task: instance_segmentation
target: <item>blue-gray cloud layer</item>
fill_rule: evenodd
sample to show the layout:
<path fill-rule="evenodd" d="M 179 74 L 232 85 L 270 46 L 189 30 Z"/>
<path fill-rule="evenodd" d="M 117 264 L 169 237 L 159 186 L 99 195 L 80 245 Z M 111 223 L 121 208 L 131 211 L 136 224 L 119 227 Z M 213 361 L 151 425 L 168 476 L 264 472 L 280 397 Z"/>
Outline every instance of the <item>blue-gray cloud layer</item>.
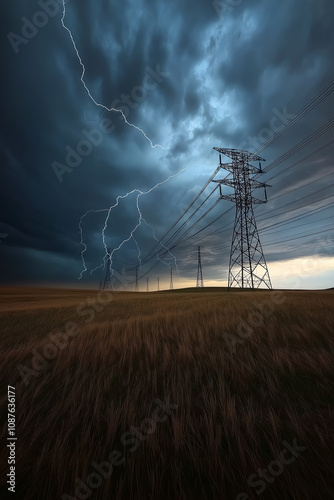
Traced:
<path fill-rule="evenodd" d="M 62 7 L 55 1 L 19 1 L 14 4 L 8 0 L 4 5 L 1 26 L 5 67 L 1 96 L 1 234 L 9 234 L 1 243 L 1 281 L 6 282 L 75 282 L 82 268 L 79 220 L 86 211 L 106 208 L 115 203 L 116 197 L 137 188 L 145 191 L 184 168 L 188 170 L 140 199 L 143 217 L 160 237 L 180 215 L 216 167 L 217 155 L 211 151 L 213 146 L 253 149 L 265 139 L 272 124 L 280 126 L 285 115 L 295 113 L 331 80 L 334 40 L 332 25 L 334 6 L 330 0 L 301 0 L 225 2 L 141 0 L 103 0 L 67 1 L 65 23 L 70 29 L 86 69 L 85 81 L 96 103 L 121 108 L 130 122 L 141 128 L 154 144 L 159 144 L 168 149 L 154 148 L 139 131 L 125 124 L 118 113 L 109 113 L 92 102 L 80 80 L 82 70 L 68 32 L 61 25 Z M 256 209 L 260 228 L 325 204 L 330 201 L 333 167 L 333 148 L 324 149 L 319 156 L 293 167 L 293 163 L 328 141 L 331 131 L 272 172 L 271 203 Z M 225 217 L 175 250 L 182 278 L 190 278 L 196 274 L 195 246 L 202 244 L 207 278 L 226 278 L 233 214 L 232 209 Z M 328 226 L 333 210 L 331 205 L 324 211 L 314 211 L 314 215 L 292 225 L 275 226 L 275 230 L 263 232 L 262 241 L 269 262 L 312 254 L 315 239 L 330 237 L 332 233 L 326 232 L 289 243 L 287 239 L 306 233 L 312 234 Z M 269 163 L 332 118 L 333 99 L 328 97 L 285 135 L 262 153 Z M 105 239 L 109 247 L 116 248 L 135 226 L 138 218 L 135 195 L 112 212 Z M 87 215 L 83 224 L 88 269 L 100 265 L 103 254 L 101 232 L 106 212 Z M 132 240 L 117 253 L 118 266 L 134 267 L 138 263 L 136 243 Z M 135 235 L 143 256 L 155 245 L 152 230 L 144 226 Z M 205 221 L 197 225 L 189 236 L 229 208 L 228 202 L 221 202 Z M 106 119 L 111 120 L 109 132 L 91 133 Z M 96 143 L 85 157 L 84 141 L 88 135 Z M 168 274 L 168 267 L 161 265 L 154 269 L 154 276 Z M 86 272 L 83 283 L 98 281 L 99 272 L 91 276 Z M 227 226 L 227 231 L 202 238 Z M 198 215 L 202 214 L 214 200 L 213 196 Z M 259 221 L 276 208 L 269 219 Z M 298 206 L 304 207 L 301 211 L 290 214 Z M 72 154 L 79 149 L 82 157 Z"/>

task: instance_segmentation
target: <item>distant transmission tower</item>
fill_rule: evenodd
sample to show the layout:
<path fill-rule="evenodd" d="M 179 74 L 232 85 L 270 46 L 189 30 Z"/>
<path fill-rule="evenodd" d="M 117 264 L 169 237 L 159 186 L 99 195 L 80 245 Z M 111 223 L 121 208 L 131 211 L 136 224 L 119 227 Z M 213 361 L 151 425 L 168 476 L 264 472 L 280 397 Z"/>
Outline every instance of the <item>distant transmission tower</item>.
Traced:
<path fill-rule="evenodd" d="M 107 249 L 108 257 L 106 265 L 106 272 L 104 281 L 102 289 L 105 290 L 112 290 L 111 277 L 111 249 Z"/>
<path fill-rule="evenodd" d="M 173 271 L 171 267 L 170 272 L 170 290 L 173 290 Z"/>
<path fill-rule="evenodd" d="M 200 246 L 198 246 L 198 263 L 197 278 L 197 282 L 196 287 L 204 287 L 203 277 L 202 270 L 201 255 Z"/>
<path fill-rule="evenodd" d="M 149 278 L 148 276 L 146 280 L 147 282 L 147 290 L 145 291 L 149 292 Z"/>
<path fill-rule="evenodd" d="M 220 153 L 220 167 L 230 172 L 223 180 L 212 180 L 220 185 L 220 199 L 225 199 L 236 203 L 235 221 L 230 254 L 228 287 L 251 288 L 258 288 L 263 284 L 270 289 L 272 288 L 271 282 L 266 262 L 260 241 L 252 204 L 261 204 L 267 202 L 266 184 L 256 180 L 251 175 L 262 173 L 261 162 L 257 168 L 248 162 L 253 161 L 266 161 L 262 158 L 249 152 L 240 150 L 220 148 L 213 148 Z M 253 189 L 264 188 L 265 200 L 261 200 L 252 196 Z M 222 195 L 222 184 L 234 188 L 234 194 Z M 221 158 L 221 153 L 232 159 L 232 163 L 222 165 Z"/>
<path fill-rule="evenodd" d="M 157 289 L 159 292 L 160 286 L 160 280 L 158 276 L 157 281 Z"/>
<path fill-rule="evenodd" d="M 136 266 L 136 270 L 135 285 L 135 291 L 137 292 L 139 291 L 138 284 L 138 266 Z"/>

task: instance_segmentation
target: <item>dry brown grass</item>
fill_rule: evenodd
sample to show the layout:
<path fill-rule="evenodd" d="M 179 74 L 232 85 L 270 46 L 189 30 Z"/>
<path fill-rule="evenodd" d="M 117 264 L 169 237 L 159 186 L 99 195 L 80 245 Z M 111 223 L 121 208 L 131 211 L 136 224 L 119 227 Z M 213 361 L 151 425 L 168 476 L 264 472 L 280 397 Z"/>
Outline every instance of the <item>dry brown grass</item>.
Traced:
<path fill-rule="evenodd" d="M 261 498 L 276 500 L 303 499 L 317 500 L 334 498 L 332 478 L 334 467 L 334 334 L 333 291 L 313 292 L 284 292 L 284 302 L 274 307 L 274 312 L 231 352 L 223 333 L 236 334 L 240 318 L 247 321 L 256 304 L 270 299 L 270 292 L 232 292 L 205 291 L 201 293 L 162 292 L 145 294 L 119 293 L 86 325 L 84 317 L 78 317 L 75 307 L 88 297 L 96 297 L 95 292 L 80 291 L 1 289 L 1 325 L 1 422 L 5 438 L 7 434 L 7 385 L 16 386 L 17 410 L 17 495 L 8 494 L 6 486 L 7 448 L 1 447 L 1 497 L 32 500 L 59 499 L 66 493 L 76 499 L 76 477 L 85 480 L 92 471 L 92 462 L 104 462 L 113 450 L 119 450 L 126 458 L 125 464 L 114 467 L 113 473 L 88 498 L 103 500 L 196 500 L 235 499 L 240 492 L 247 492 L 250 498 L 259 498 L 254 488 L 247 485 L 247 479 L 279 456 L 285 440 L 308 448 L 268 485 Z M 24 383 L 17 368 L 19 364 L 31 367 L 34 349 L 41 353 L 51 332 L 62 332 L 68 320 L 79 324 L 79 334 L 41 371 Z M 179 406 L 165 422 L 158 423 L 154 432 L 141 442 L 134 453 L 120 442 L 123 433 L 139 425 L 154 412 L 157 398 Z"/>

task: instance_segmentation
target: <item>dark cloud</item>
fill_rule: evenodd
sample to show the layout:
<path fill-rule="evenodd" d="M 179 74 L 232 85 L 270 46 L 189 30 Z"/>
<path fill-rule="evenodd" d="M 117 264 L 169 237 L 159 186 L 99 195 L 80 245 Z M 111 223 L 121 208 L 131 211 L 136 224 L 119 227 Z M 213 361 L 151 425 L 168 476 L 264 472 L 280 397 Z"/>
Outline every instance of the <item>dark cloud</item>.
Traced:
<path fill-rule="evenodd" d="M 67 2 L 65 23 L 70 29 L 85 67 L 85 81 L 96 103 L 120 108 L 132 124 L 142 129 L 152 142 L 168 149 L 154 148 L 139 130 L 124 123 L 120 115 L 95 105 L 80 80 L 82 69 L 68 32 L 61 25 L 62 7 L 53 0 L 11 2 L 6 0 L 1 21 L 3 39 L 2 55 L 6 70 L 1 93 L 1 162 L 0 233 L 8 235 L 0 245 L 1 259 L 0 270 L 2 282 L 75 282 L 82 268 L 79 220 L 88 211 L 98 210 L 84 218 L 84 240 L 88 248 L 85 254 L 89 271 L 100 265 L 104 254 L 101 233 L 106 212 L 101 211 L 116 203 L 117 197 L 135 189 L 146 191 L 184 168 L 188 170 L 139 198 L 139 207 L 146 222 L 117 254 L 115 261 L 132 269 L 137 265 L 138 243 L 143 261 L 156 242 L 180 216 L 216 167 L 218 158 L 212 146 L 241 147 L 252 150 L 265 139 L 274 121 L 279 127 L 286 114 L 294 114 L 332 79 L 334 36 L 331 24 L 334 6 L 329 0 L 244 1 L 234 8 L 226 8 L 227 3 L 186 0 L 175 2 L 144 0 Z M 272 232 L 265 229 L 269 222 L 273 224 L 329 203 L 333 181 L 333 148 L 323 149 L 319 155 L 293 167 L 295 162 L 330 140 L 330 131 L 280 165 L 266 177 L 270 179 L 269 203 L 255 208 L 268 263 L 312 254 L 317 231 L 326 227 L 333 210 L 331 206 L 291 225 L 273 226 Z M 202 244 L 206 279 L 226 279 L 230 243 L 233 225 L 233 209 L 206 230 L 193 237 L 189 237 L 231 207 L 223 201 L 187 235 L 187 239 L 173 250 L 178 260 L 182 279 L 194 278 L 196 262 L 196 245 Z M 330 95 L 308 115 L 262 153 L 269 164 L 323 124 L 332 118 L 333 99 Z M 105 235 L 107 245 L 116 248 L 138 222 L 136 191 L 112 211 Z M 215 194 L 182 230 L 187 230 L 213 203 Z M 101 276 L 99 270 L 91 276 L 88 271 L 81 282 L 86 285 L 96 283 Z M 30 23 L 43 23 L 41 4 L 45 4 L 46 25 L 35 29 Z M 152 272 L 167 276 L 169 267 L 159 264 Z M 309 239 L 287 240 L 304 232 L 311 234 Z M 196 209 L 209 193 L 208 189 L 195 204 Z M 102 127 L 105 119 L 111 120 L 108 132 Z M 96 144 L 87 148 L 87 134 Z M 324 231 L 318 238 L 332 236 Z M 272 217 L 260 222 L 272 210 Z M 172 262 L 170 255 L 166 254 L 167 264 Z M 143 272 L 156 262 L 151 260 Z"/>

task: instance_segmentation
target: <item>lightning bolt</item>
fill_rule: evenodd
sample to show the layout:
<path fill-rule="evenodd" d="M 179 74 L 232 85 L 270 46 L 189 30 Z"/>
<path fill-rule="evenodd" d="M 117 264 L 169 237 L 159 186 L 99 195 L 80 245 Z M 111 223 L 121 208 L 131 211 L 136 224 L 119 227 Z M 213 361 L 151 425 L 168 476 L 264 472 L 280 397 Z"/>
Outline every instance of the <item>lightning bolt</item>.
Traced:
<path fill-rule="evenodd" d="M 65 0 L 62 0 L 63 12 L 61 20 L 61 23 L 63 27 L 68 33 L 80 64 L 82 71 L 81 77 L 80 79 L 88 95 L 92 101 L 95 105 L 102 108 L 108 112 L 116 112 L 121 114 L 125 123 L 139 131 L 146 139 L 150 144 L 153 149 L 158 147 L 164 150 L 168 150 L 159 144 L 154 145 L 150 138 L 146 134 L 142 129 L 131 123 L 127 119 L 125 115 L 122 110 L 115 108 L 109 108 L 103 104 L 100 103 L 95 100 L 85 82 L 84 79 L 86 71 L 85 67 L 78 50 L 74 39 L 71 31 L 65 24 L 66 11 L 66 7 Z"/>
<path fill-rule="evenodd" d="M 79 224 L 80 238 L 80 242 L 83 247 L 81 253 L 81 257 L 83 268 L 78 279 L 80 280 L 88 269 L 86 265 L 85 254 L 88 248 L 84 240 L 83 229 L 83 223 L 88 214 L 94 213 L 107 212 L 107 213 L 101 235 L 105 251 L 104 264 L 96 267 L 89 273 L 92 274 L 97 270 L 104 266 L 107 260 L 110 259 L 112 264 L 113 253 L 121 249 L 123 245 L 133 239 L 138 249 L 138 257 L 141 269 L 141 256 L 140 249 L 134 235 L 143 222 L 152 229 L 154 237 L 158 243 L 153 229 L 146 221 L 143 217 L 140 209 L 139 200 L 141 196 L 147 195 L 160 186 L 166 183 L 171 179 L 174 178 L 191 167 L 187 167 L 182 169 L 175 174 L 171 175 L 166 179 L 158 183 L 146 191 L 142 191 L 138 189 L 134 189 L 124 195 L 117 196 L 115 203 L 108 208 L 96 210 L 89 210 L 81 216 Z M 125 199 L 136 192 L 136 206 L 138 214 L 138 220 L 127 238 L 123 240 L 120 244 L 109 253 L 106 241 L 106 235 L 105 235 L 112 210 L 118 207 L 120 199 Z M 164 248 L 168 251 L 174 260 L 178 272 L 176 257 L 161 243 Z M 157 257 L 163 264 L 169 265 L 159 258 L 157 253 Z"/>
<path fill-rule="evenodd" d="M 141 257 L 141 251 L 137 241 L 136 240 L 133 234 L 132 237 L 132 238 L 137 248 L 138 252 L 139 268 L 141 269 L 142 264 Z"/>
<path fill-rule="evenodd" d="M 81 270 L 78 280 L 82 279 L 84 273 L 88 270 L 86 266 L 84 255 L 88 248 L 84 241 L 82 223 L 84 219 L 88 214 L 93 213 L 97 213 L 106 211 L 109 209 L 101 209 L 99 210 L 89 210 L 80 218 L 79 225 L 80 239 L 80 243 L 84 248 L 81 253 L 81 258 L 83 267 L 82 272 Z M 106 257 L 108 254 L 107 249 L 106 251 Z"/>
<path fill-rule="evenodd" d="M 81 216 L 79 224 L 80 239 L 80 243 L 83 248 L 81 252 L 81 258 L 83 267 L 78 279 L 82 279 L 84 273 L 88 271 L 85 259 L 85 254 L 88 248 L 84 240 L 83 227 L 84 219 L 91 213 L 107 212 L 102 231 L 102 240 L 105 251 L 104 264 L 93 269 L 91 273 L 104 266 L 109 258 L 112 264 L 112 259 L 114 252 L 120 250 L 124 244 L 133 239 L 138 249 L 138 258 L 141 269 L 142 262 L 140 249 L 134 235 L 143 221 L 152 231 L 153 237 L 159 243 L 156 237 L 153 229 L 142 216 L 139 204 L 139 198 L 150 193 L 156 188 L 190 168 L 190 167 L 180 170 L 180 171 L 154 186 L 145 192 L 135 189 L 123 195 L 116 198 L 115 204 L 106 209 L 94 210 L 89 210 Z M 130 233 L 129 237 L 120 243 L 120 245 L 109 254 L 105 238 L 105 233 L 107 229 L 111 211 L 118 206 L 120 199 L 124 199 L 137 192 L 136 204 L 138 213 L 138 220 L 135 226 Z M 96 106 L 101 108 L 106 112 L 113 112 L 120 113 L 125 123 L 139 131 L 147 140 L 152 148 L 159 148 L 166 150 L 161 144 L 153 144 L 152 141 L 141 128 L 128 121 L 122 110 L 115 108 L 109 107 L 95 100 L 85 82 L 86 69 L 80 55 L 75 41 L 71 31 L 65 24 L 66 10 L 65 0 L 62 0 L 63 12 L 61 20 L 62 26 L 68 33 L 82 70 L 80 79 L 89 97 Z M 173 259 L 178 273 L 179 273 L 176 258 L 162 242 L 159 242 L 165 250 L 166 249 Z M 160 259 L 158 250 L 156 256 L 163 264 L 168 265 L 164 260 Z"/>

